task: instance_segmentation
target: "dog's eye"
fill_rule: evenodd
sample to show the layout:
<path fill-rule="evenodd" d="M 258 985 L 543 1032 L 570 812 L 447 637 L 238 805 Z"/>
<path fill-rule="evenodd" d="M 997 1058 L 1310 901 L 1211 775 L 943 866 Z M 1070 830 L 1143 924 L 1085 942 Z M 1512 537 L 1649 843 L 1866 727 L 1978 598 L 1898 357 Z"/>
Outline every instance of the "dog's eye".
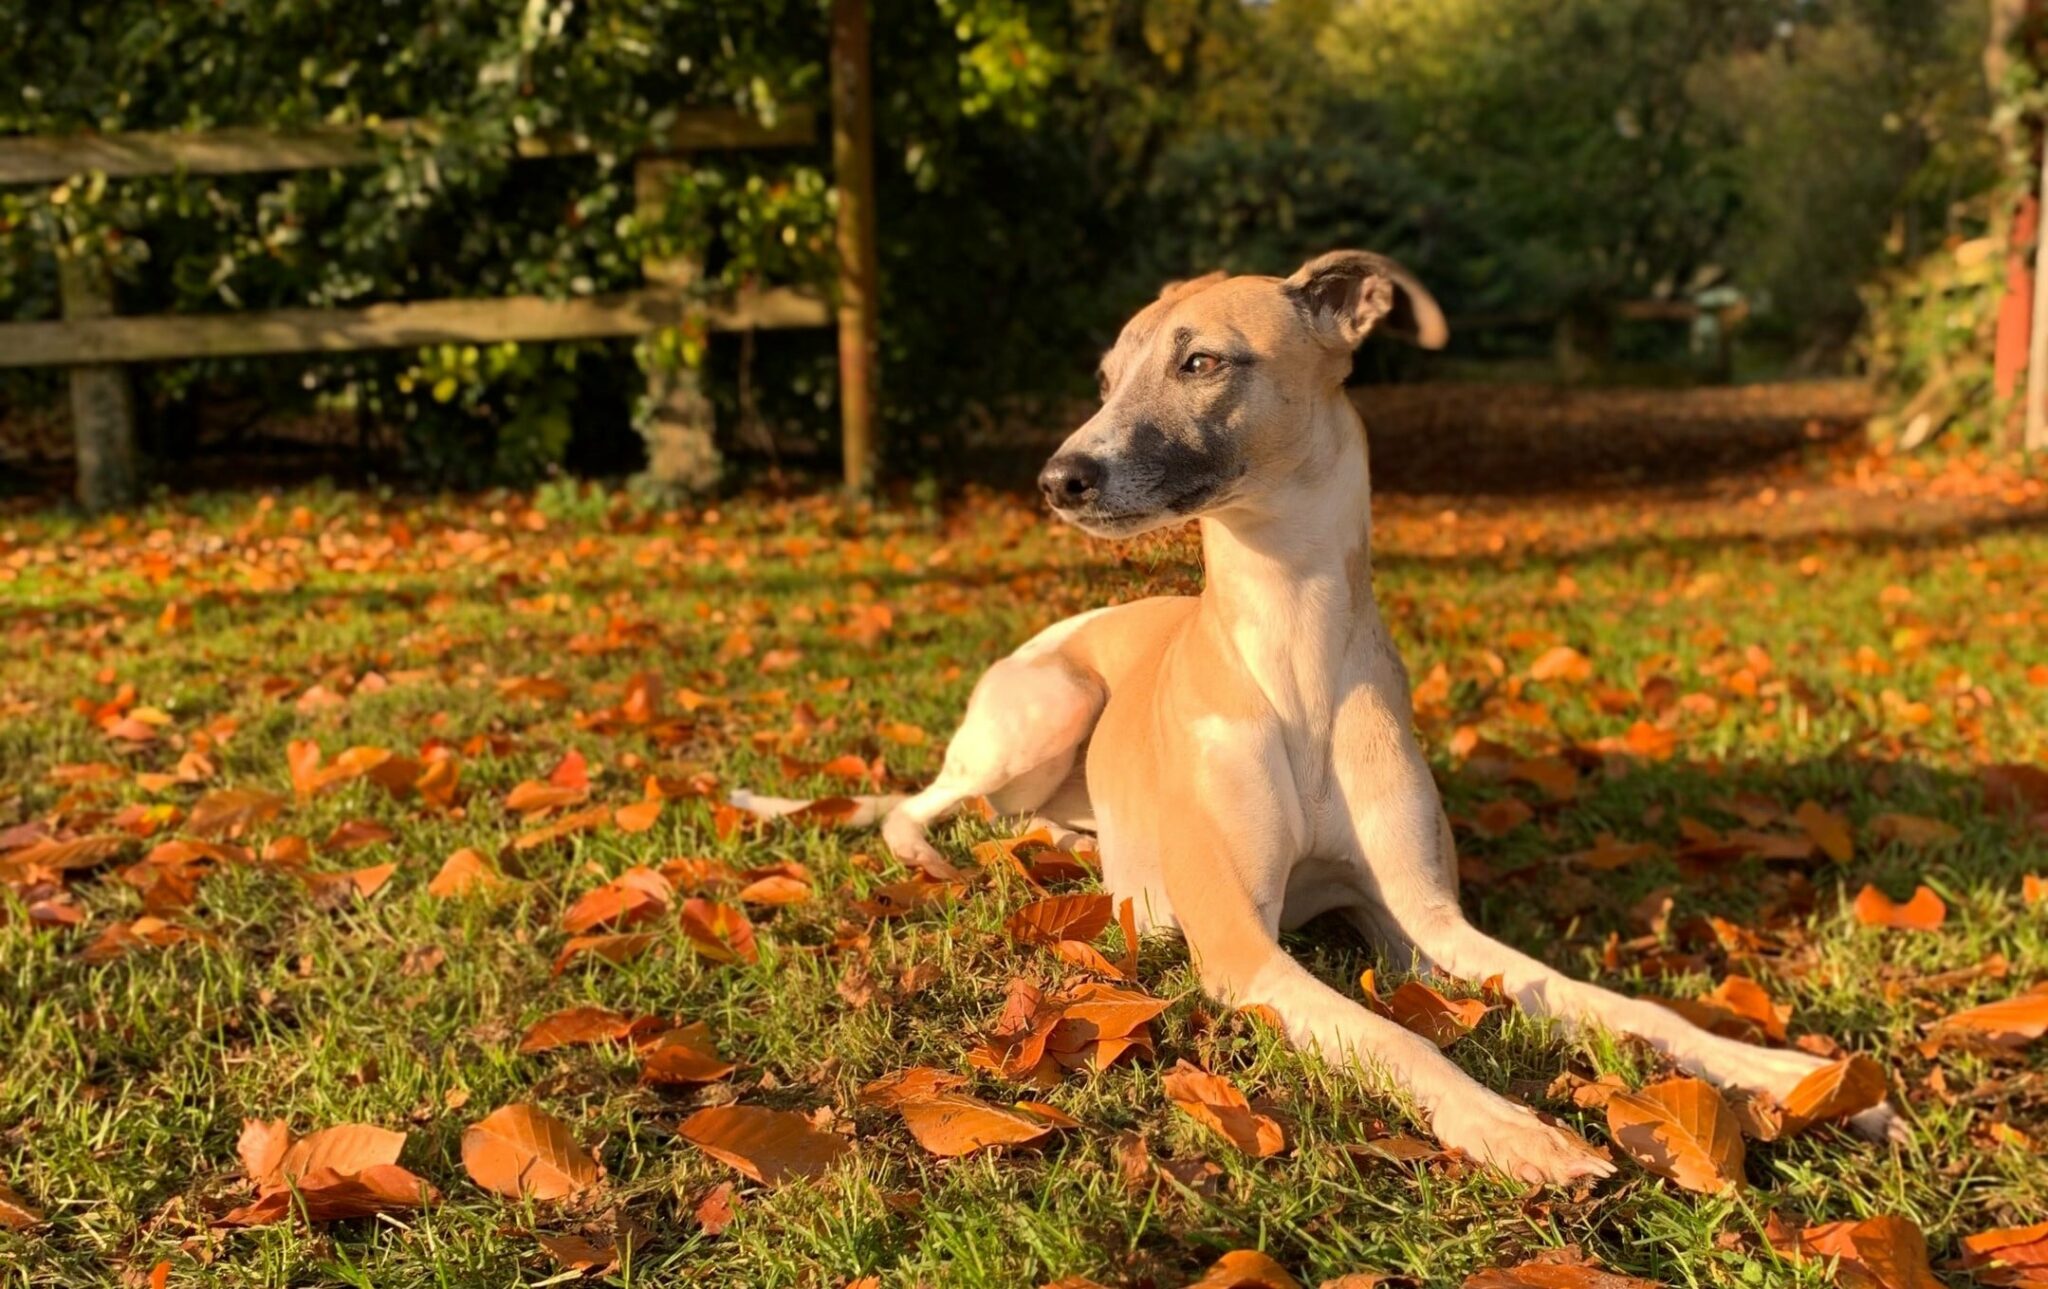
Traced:
<path fill-rule="evenodd" d="M 1204 353 L 1196 353 L 1189 356 L 1183 364 L 1182 369 L 1183 373 L 1196 376 L 1206 375 L 1220 369 L 1224 364 L 1222 359 L 1212 354 Z"/>

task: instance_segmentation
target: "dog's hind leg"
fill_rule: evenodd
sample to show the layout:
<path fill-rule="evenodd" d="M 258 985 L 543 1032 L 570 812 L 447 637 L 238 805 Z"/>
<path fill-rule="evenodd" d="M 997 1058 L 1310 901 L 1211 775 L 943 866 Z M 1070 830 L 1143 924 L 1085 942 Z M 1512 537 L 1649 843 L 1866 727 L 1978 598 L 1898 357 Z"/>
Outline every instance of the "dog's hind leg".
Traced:
<path fill-rule="evenodd" d="M 1056 652 L 1019 653 L 992 666 L 977 683 L 961 725 L 948 744 L 940 774 L 929 787 L 899 804 L 883 822 L 884 839 L 896 857 L 912 864 L 938 856 L 927 837 L 928 828 L 975 796 L 988 796 L 998 812 L 1028 815 L 1047 803 L 1068 783 L 1080 748 L 1087 739 L 1107 697 L 1099 679 Z"/>

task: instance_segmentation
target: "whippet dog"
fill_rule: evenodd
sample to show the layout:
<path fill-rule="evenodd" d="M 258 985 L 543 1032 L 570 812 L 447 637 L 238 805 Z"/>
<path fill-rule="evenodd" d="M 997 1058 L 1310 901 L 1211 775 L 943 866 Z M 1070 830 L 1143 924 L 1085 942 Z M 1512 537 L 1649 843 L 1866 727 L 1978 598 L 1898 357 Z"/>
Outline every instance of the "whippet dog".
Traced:
<path fill-rule="evenodd" d="M 1528 1013 L 1631 1034 L 1715 1084 L 1781 1097 L 1824 1061 L 1802 1052 L 1761 1048 L 1705 1032 L 1665 1007 L 1579 982 L 1475 929 L 1460 910 L 1452 833 L 1412 724 L 1409 681 L 1372 593 L 1367 438 L 1344 386 L 1356 346 L 1381 327 L 1435 349 L 1448 338 L 1440 306 L 1406 270 L 1379 254 L 1339 250 L 1312 260 L 1288 278 L 1214 275 L 1169 285 L 1126 325 L 1100 366 L 1101 408 L 1053 454 L 1037 481 L 1056 515 L 1097 537 L 1122 538 L 1198 519 L 1207 581 L 1200 596 L 1163 596 L 1083 613 L 1045 629 L 981 677 L 933 784 L 906 800 L 874 802 L 888 846 L 907 863 L 937 859 L 926 829 L 977 795 L 999 810 L 1098 835 L 1103 884 L 1115 901 L 1132 900 L 1139 930 L 1179 930 L 1206 991 L 1224 1004 L 1269 1006 L 1294 1042 L 1414 1102 L 1439 1140 L 1526 1182 L 1561 1183 L 1611 1174 L 1614 1166 L 1577 1136 L 1474 1081 L 1425 1039 L 1318 979 L 1284 951 L 1277 935 L 1327 911 L 1341 913 L 1399 965 L 1421 964 L 1471 982 L 1493 979 Z M 1862 1115 L 1858 1128 L 1882 1136 L 1897 1123 L 1888 1104 Z M 749 798 L 750 809 L 777 814 L 800 803 Z"/>

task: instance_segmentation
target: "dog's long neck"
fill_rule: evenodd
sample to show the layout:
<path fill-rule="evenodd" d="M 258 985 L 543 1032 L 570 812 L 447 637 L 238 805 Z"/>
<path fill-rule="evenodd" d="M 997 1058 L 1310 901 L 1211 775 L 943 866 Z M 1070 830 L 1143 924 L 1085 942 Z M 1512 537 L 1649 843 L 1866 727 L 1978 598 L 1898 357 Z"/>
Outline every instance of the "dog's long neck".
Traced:
<path fill-rule="evenodd" d="M 1242 504 L 1201 521 L 1206 577 L 1203 606 L 1289 731 L 1290 756 L 1326 747 L 1351 650 L 1368 639 L 1364 628 L 1379 621 L 1371 590 L 1369 477 L 1364 430 L 1341 391 L 1336 403 L 1323 409 L 1311 431 L 1319 448 L 1296 470 L 1289 486 L 1265 504 Z M 1297 781 L 1321 783 L 1319 773 Z"/>

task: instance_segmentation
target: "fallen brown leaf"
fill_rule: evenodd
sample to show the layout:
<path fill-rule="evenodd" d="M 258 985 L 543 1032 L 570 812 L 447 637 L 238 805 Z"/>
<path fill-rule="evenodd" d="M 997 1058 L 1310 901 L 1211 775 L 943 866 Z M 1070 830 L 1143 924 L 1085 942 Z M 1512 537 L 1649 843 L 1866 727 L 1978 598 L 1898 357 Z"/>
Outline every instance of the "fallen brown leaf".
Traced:
<path fill-rule="evenodd" d="M 684 1121 L 678 1132 L 687 1140 L 756 1181 L 772 1186 L 819 1176 L 852 1150 L 851 1144 L 838 1135 L 818 1130 L 800 1113 L 734 1104 L 700 1110 Z"/>
<path fill-rule="evenodd" d="M 517 1049 L 521 1054 L 530 1054 L 567 1046 L 592 1044 L 629 1038 L 660 1026 L 661 1022 L 653 1017 L 632 1017 L 595 1006 L 576 1006 L 555 1012 L 535 1023 L 525 1032 Z"/>
<path fill-rule="evenodd" d="M 561 1199 L 597 1185 L 602 1172 L 563 1122 L 531 1105 L 516 1103 L 502 1107 L 466 1129 L 460 1141 L 464 1168 L 472 1180 L 484 1188 L 507 1198 Z"/>
<path fill-rule="evenodd" d="M 1876 1106 L 1885 1099 L 1888 1091 L 1884 1071 L 1874 1060 L 1862 1055 L 1852 1055 L 1814 1071 L 1801 1080 L 1785 1097 L 1783 1131 L 1787 1134 L 1796 1133 L 1818 1122 L 1846 1118 Z"/>
<path fill-rule="evenodd" d="M 1937 894 L 1925 885 L 1918 886 L 1910 899 L 1902 904 L 1895 902 L 1873 885 L 1864 885 L 1854 901 L 1854 911 L 1858 921 L 1867 926 L 1897 929 L 1934 930 L 1946 921 L 1947 909 L 1945 903 Z"/>
<path fill-rule="evenodd" d="M 655 1035 L 641 1047 L 641 1081 L 648 1084 L 670 1086 L 711 1082 L 723 1078 L 738 1067 L 734 1063 L 720 1058 L 703 1021 Z"/>
<path fill-rule="evenodd" d="M 960 1156 L 993 1146 L 1028 1144 L 1037 1141 L 1062 1125 L 1031 1111 L 998 1106 L 961 1092 L 944 1092 L 902 1100 L 896 1108 L 914 1137 L 927 1150 L 938 1156 Z"/>
<path fill-rule="evenodd" d="M 1239 1149 L 1258 1158 L 1273 1155 L 1285 1148 L 1285 1133 L 1277 1120 L 1252 1110 L 1246 1098 L 1230 1081 L 1182 1060 L 1163 1077 L 1164 1090 L 1176 1106 L 1225 1137 Z"/>
<path fill-rule="evenodd" d="M 1744 1150 L 1738 1123 L 1716 1090 L 1697 1078 L 1669 1079 L 1636 1092 L 1617 1092 L 1607 1102 L 1608 1128 L 1614 1142 L 1649 1170 L 1672 1180 L 1684 1189 L 1713 1194 L 1741 1185 Z"/>

